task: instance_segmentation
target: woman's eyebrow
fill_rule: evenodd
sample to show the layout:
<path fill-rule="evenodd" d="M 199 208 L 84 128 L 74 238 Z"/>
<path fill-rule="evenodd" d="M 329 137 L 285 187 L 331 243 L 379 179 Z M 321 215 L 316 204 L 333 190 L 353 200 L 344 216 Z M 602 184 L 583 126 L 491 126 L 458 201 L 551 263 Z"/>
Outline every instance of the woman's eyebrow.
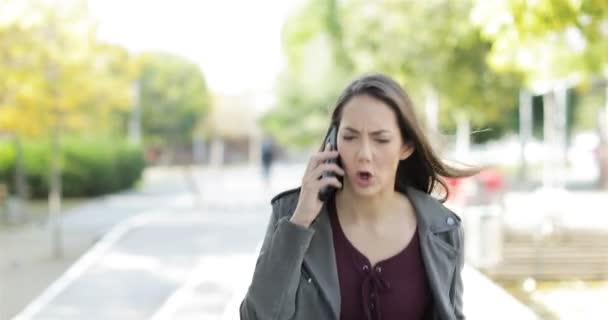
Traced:
<path fill-rule="evenodd" d="M 374 135 L 378 135 L 384 133 L 390 133 L 390 131 L 383 129 L 375 131 L 374 131 L 369 134 Z M 359 131 L 353 128 L 349 127 L 345 127 L 344 129 L 350 132 L 355 133 L 359 133 Z"/>

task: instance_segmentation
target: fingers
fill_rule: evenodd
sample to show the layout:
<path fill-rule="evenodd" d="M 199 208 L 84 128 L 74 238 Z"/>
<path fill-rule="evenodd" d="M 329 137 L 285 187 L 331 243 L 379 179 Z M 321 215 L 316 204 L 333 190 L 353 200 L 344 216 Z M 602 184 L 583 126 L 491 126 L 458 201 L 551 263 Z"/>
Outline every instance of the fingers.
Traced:
<path fill-rule="evenodd" d="M 309 167 L 312 171 L 313 170 L 321 164 L 325 162 L 326 161 L 337 158 L 339 154 L 338 151 L 332 151 L 326 150 L 321 152 L 320 152 L 312 156 L 310 161 L 309 163 Z"/>
<path fill-rule="evenodd" d="M 319 180 L 318 184 L 319 183 L 318 189 L 320 190 L 329 185 L 334 187 L 338 189 L 342 189 L 342 184 L 337 177 L 333 176 L 326 176 Z"/>
<path fill-rule="evenodd" d="M 342 187 L 339 177 L 345 174 L 344 170 L 340 166 L 335 163 L 338 161 L 327 161 L 338 158 L 339 153 L 336 151 L 330 151 L 329 146 L 325 146 L 325 150 L 318 153 L 311 157 L 302 181 L 302 187 L 301 192 L 295 212 L 291 219 L 294 221 L 298 220 L 312 222 L 319 213 L 322 201 L 319 197 L 320 191 L 326 187 L 330 186 L 340 190 Z"/>
<path fill-rule="evenodd" d="M 334 163 L 325 163 L 320 165 L 307 175 L 306 179 L 303 184 L 310 186 L 309 187 L 314 190 L 317 190 L 317 192 L 326 186 L 330 185 L 336 188 L 341 189 L 342 185 L 338 177 L 344 175 L 344 170 Z M 327 175 L 328 171 L 334 174 L 332 175 Z"/>
<path fill-rule="evenodd" d="M 339 154 L 337 150 L 331 150 L 331 146 L 330 144 L 326 142 L 323 150 L 311 156 L 306 169 L 307 172 L 315 168 L 322 163 L 328 160 L 338 157 Z"/>
<path fill-rule="evenodd" d="M 310 174 L 310 177 L 314 179 L 319 179 L 324 173 L 328 172 L 332 172 L 338 175 L 343 176 L 345 173 L 343 169 L 338 165 L 334 163 L 324 163 L 314 168 Z"/>
<path fill-rule="evenodd" d="M 340 176 L 344 176 L 345 172 L 340 166 L 334 163 L 323 163 L 304 176 L 303 180 L 302 185 L 307 187 L 311 189 L 319 190 L 327 185 L 331 185 L 338 188 L 343 187 L 338 177 Z M 333 175 L 328 175 L 325 173 L 333 173 Z"/>

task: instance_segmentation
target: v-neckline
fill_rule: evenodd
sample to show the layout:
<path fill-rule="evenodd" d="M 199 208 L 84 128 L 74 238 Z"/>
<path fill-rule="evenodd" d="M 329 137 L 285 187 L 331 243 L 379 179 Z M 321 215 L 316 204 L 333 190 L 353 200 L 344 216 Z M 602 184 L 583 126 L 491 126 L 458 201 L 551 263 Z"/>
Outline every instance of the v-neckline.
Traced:
<path fill-rule="evenodd" d="M 388 257 L 378 261 L 373 265 L 368 257 L 360 250 L 354 245 L 346 235 L 343 229 L 338 216 L 337 209 L 335 202 L 335 199 L 333 199 L 330 204 L 330 218 L 331 223 L 335 223 L 336 229 L 338 235 L 357 256 L 364 261 L 366 265 L 370 268 L 375 268 L 389 263 L 397 258 L 402 255 L 407 253 L 415 244 L 414 241 L 418 241 L 418 225 L 416 224 L 414 231 L 407 244 L 400 250 L 396 253 Z"/>

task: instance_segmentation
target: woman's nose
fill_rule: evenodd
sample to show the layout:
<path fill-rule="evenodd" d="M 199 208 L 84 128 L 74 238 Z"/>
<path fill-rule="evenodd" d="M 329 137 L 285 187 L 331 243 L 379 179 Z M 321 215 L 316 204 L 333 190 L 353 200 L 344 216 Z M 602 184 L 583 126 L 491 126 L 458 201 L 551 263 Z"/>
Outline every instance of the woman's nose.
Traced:
<path fill-rule="evenodd" d="M 372 152 L 371 147 L 369 142 L 364 140 L 362 142 L 358 151 L 358 160 L 361 161 L 371 161 L 372 157 Z"/>

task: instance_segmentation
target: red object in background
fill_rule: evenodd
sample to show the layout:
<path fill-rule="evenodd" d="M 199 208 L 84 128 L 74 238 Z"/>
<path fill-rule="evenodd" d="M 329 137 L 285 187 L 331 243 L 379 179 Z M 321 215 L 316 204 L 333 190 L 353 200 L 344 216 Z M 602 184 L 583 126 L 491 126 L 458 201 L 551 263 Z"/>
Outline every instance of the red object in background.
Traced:
<path fill-rule="evenodd" d="M 492 193 L 499 192 L 504 186 L 504 178 L 499 170 L 492 168 L 487 168 L 478 173 L 476 177 L 477 179 L 483 186 L 486 191 Z"/>
<path fill-rule="evenodd" d="M 482 170 L 476 175 L 468 178 L 452 178 L 444 177 L 444 181 L 446 182 L 449 189 L 449 196 L 447 200 L 458 203 L 480 202 L 490 201 L 501 194 L 504 190 L 505 186 L 505 179 L 502 173 L 495 168 L 490 167 Z"/>
<path fill-rule="evenodd" d="M 447 184 L 449 189 L 449 193 L 448 200 L 453 200 L 461 197 L 462 195 L 462 187 L 464 178 L 456 178 L 444 177 L 444 179 Z"/>
<path fill-rule="evenodd" d="M 453 178 L 447 177 L 443 179 L 452 187 L 456 187 L 461 184 L 462 180 L 462 178 Z"/>

